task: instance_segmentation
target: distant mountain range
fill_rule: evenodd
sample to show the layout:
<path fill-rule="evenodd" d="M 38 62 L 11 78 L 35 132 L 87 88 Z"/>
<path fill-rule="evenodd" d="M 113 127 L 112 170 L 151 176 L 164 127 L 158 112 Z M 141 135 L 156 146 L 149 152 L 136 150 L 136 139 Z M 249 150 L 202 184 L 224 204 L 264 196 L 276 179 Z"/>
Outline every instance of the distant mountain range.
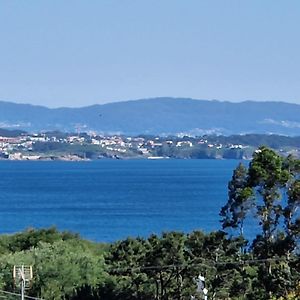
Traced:
<path fill-rule="evenodd" d="M 27 104 L 19 104 L 8 102 L 0 102 L 0 128 L 18 129 L 32 132 L 56 130 L 65 131 L 95 131 L 100 133 L 136 135 L 140 134 L 159 135 L 185 135 L 221 134 L 225 135 L 249 133 L 270 133 L 295 136 L 300 134 L 300 105 L 281 102 L 261 102 L 247 101 L 239 103 L 178 98 L 154 98 L 89 106 L 80 108 L 60 108 L 52 109 L 41 106 L 35 106 Z"/>

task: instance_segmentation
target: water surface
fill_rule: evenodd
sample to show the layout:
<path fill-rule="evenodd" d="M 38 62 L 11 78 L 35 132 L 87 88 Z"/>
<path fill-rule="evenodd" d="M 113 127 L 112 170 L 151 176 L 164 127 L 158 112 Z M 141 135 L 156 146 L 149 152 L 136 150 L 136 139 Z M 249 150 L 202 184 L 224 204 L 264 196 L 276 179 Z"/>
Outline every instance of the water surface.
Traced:
<path fill-rule="evenodd" d="M 69 230 L 80 233 L 82 237 L 97 241 L 112 241 L 130 236 L 147 236 L 151 233 L 158 233 L 168 230 L 179 230 L 187 232 L 196 229 L 208 231 L 220 229 L 219 218 L 218 214 L 221 206 L 227 201 L 227 184 L 238 161 L 234 160 L 101 160 L 89 162 L 64 162 L 0 161 L 0 232 L 5 233 L 11 233 L 23 230 L 30 227 L 48 227 L 54 225 L 61 230 Z"/>

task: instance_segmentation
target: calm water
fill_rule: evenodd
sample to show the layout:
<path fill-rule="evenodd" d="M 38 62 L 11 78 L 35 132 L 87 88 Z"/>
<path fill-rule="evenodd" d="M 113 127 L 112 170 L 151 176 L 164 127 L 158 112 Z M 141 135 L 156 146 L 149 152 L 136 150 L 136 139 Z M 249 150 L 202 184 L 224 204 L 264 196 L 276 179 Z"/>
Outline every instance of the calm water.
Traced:
<path fill-rule="evenodd" d="M 32 162 L 0 161 L 0 233 L 10 233 L 23 230 L 29 227 L 48 227 L 53 225 L 62 230 L 69 230 L 80 233 L 82 237 L 97 241 L 112 241 L 129 236 L 146 236 L 152 233 L 159 233 L 165 230 L 179 230 L 187 232 L 196 229 L 208 231 L 220 228 L 218 214 L 221 206 L 226 202 L 227 194 L 227 184 L 238 161 L 232 160 L 159 160 L 155 161 L 143 160 L 102 160 L 93 162 Z"/>

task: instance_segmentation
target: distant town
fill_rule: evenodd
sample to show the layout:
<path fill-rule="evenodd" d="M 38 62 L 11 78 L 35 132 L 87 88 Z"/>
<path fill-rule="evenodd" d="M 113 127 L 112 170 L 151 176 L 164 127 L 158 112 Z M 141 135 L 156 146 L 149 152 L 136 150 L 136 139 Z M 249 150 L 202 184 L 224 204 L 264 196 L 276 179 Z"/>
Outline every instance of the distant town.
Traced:
<path fill-rule="evenodd" d="M 110 158 L 111 159 L 165 159 L 169 158 L 180 159 L 251 159 L 254 151 L 261 145 L 265 145 L 272 148 L 283 155 L 292 155 L 296 157 L 300 157 L 300 137 L 290 137 L 275 135 L 263 135 L 255 134 L 227 136 L 203 136 L 199 137 L 185 136 L 171 136 L 167 137 L 142 135 L 133 137 L 120 135 L 104 135 L 93 133 L 63 133 L 58 131 L 41 133 L 30 133 L 6 130 L 0 129 L 0 159 L 9 160 L 66 160 L 70 161 L 91 160 Z"/>

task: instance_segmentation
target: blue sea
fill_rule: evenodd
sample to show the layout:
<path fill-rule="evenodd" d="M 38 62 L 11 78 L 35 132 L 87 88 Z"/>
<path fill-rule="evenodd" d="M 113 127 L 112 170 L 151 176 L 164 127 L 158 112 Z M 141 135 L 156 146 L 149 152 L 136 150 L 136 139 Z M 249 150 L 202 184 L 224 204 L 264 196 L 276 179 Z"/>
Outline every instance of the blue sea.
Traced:
<path fill-rule="evenodd" d="M 132 236 L 141 236 L 146 237 L 150 234 L 173 230 L 188 232 L 195 230 L 211 231 L 220 229 L 219 214 L 220 209 L 227 199 L 227 183 L 231 178 L 233 170 L 238 164 L 238 160 L 101 160 L 88 162 L 32 161 L 0 161 L 0 233 L 11 233 L 18 232 L 31 227 L 37 228 L 55 226 L 60 230 L 67 230 L 78 233 L 84 238 L 100 242 L 108 242 Z"/>

